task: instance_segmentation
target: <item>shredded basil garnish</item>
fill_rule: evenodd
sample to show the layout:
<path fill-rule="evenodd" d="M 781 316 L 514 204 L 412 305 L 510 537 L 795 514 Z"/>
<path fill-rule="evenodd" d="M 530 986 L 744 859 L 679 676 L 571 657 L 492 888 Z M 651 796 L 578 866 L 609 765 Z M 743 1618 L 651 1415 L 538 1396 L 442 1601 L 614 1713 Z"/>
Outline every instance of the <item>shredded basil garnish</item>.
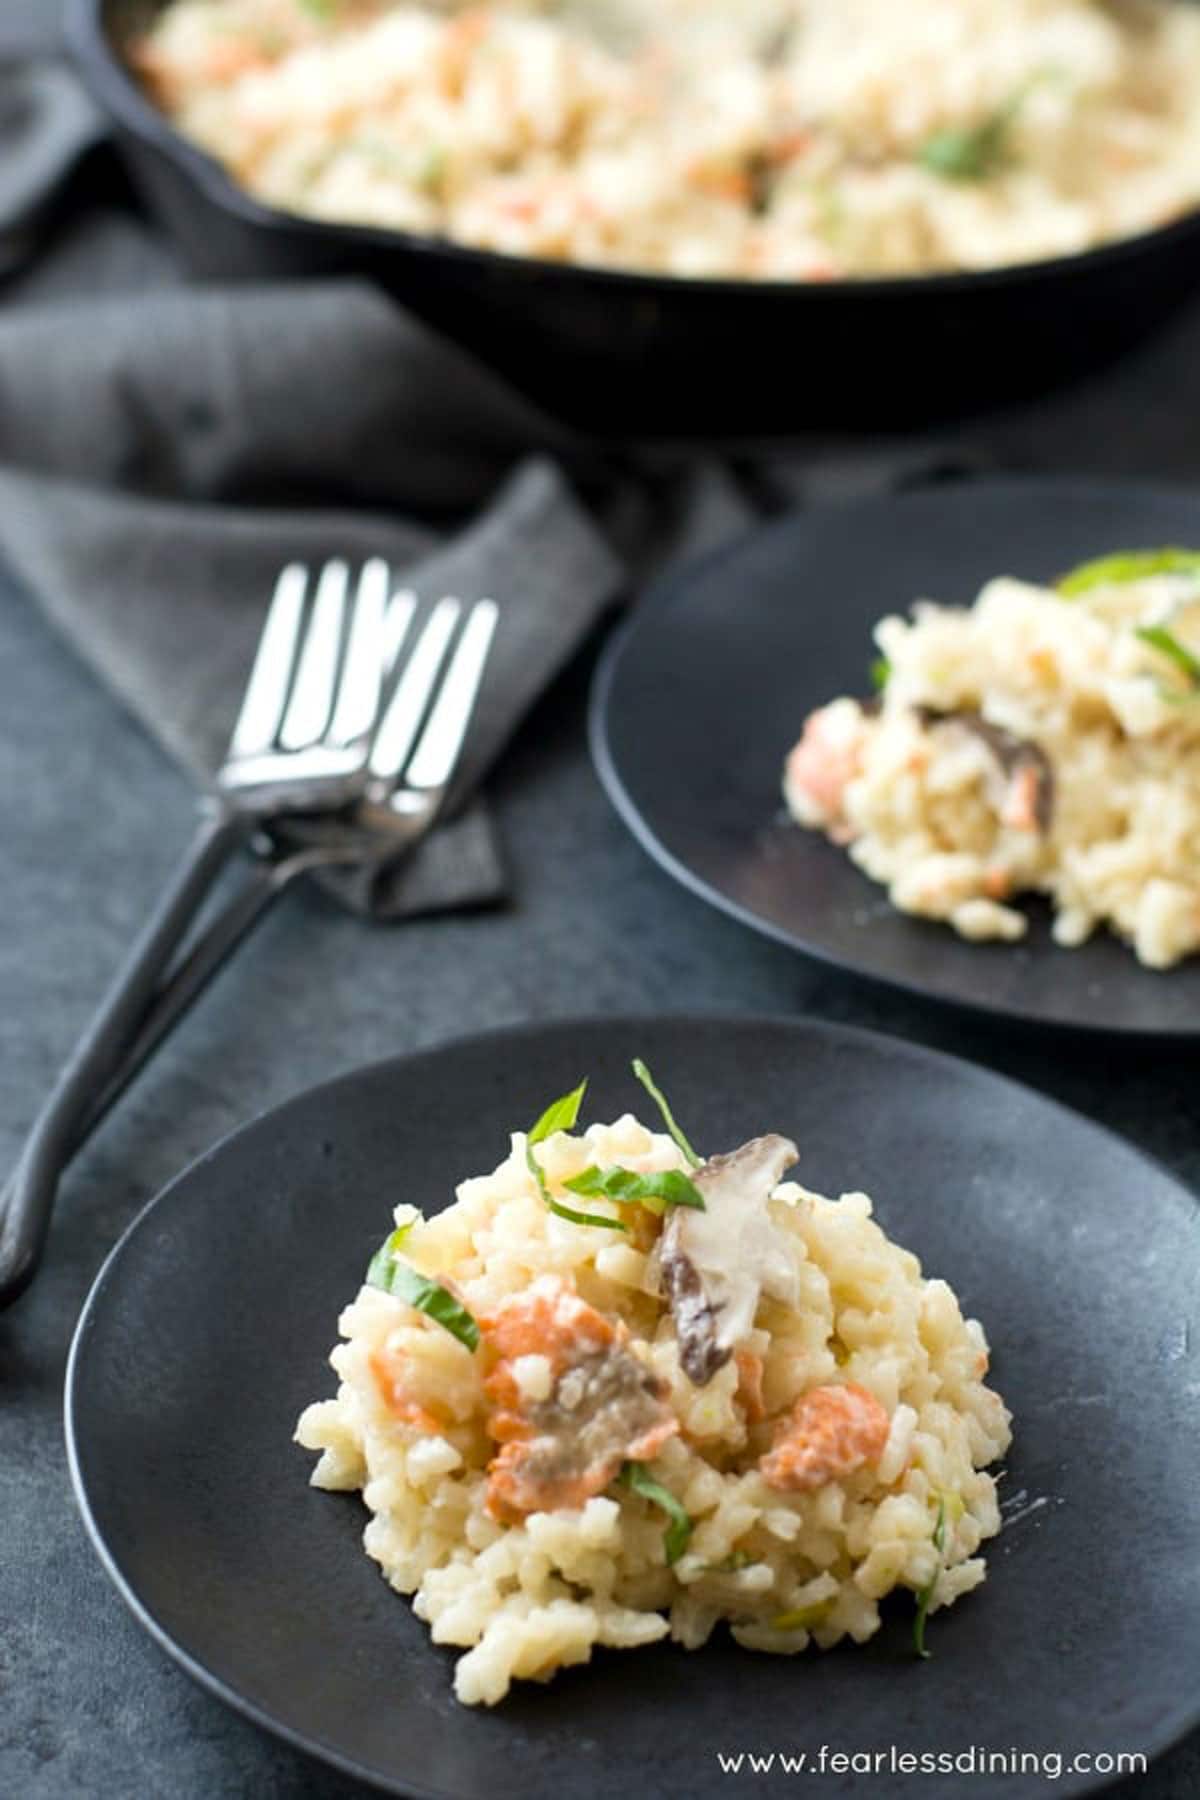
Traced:
<path fill-rule="evenodd" d="M 626 1461 L 617 1478 L 619 1483 L 662 1509 L 668 1516 L 669 1522 L 664 1533 L 664 1545 L 667 1565 L 675 1563 L 686 1549 L 693 1531 L 693 1521 L 681 1502 L 666 1488 L 649 1474 L 644 1464 L 636 1461 Z"/>
<path fill-rule="evenodd" d="M 1047 66 L 1037 71 L 1021 84 L 1009 98 L 976 126 L 950 127 L 936 132 L 921 145 L 917 153 L 918 163 L 946 179 L 977 181 L 991 175 L 1008 157 L 1010 131 L 1033 89 L 1060 73 L 1053 66 Z"/>
<path fill-rule="evenodd" d="M 569 1131 L 575 1127 L 588 1083 L 586 1077 L 576 1088 L 548 1106 L 527 1134 L 527 1144 L 534 1147 L 558 1131 Z"/>
<path fill-rule="evenodd" d="M 975 128 L 949 128 L 936 132 L 920 146 L 917 159 L 922 166 L 945 179 L 969 181 L 982 180 L 996 168 L 1003 158 L 1011 117 L 1006 113 L 995 115 Z"/>
<path fill-rule="evenodd" d="M 1054 586 L 1063 597 L 1073 597 L 1100 586 L 1126 584 L 1160 574 L 1178 573 L 1200 575 L 1200 551 L 1179 547 L 1115 552 L 1078 565 L 1059 578 Z"/>
<path fill-rule="evenodd" d="M 692 1167 L 699 1167 L 703 1159 L 697 1154 L 677 1123 L 665 1096 L 655 1083 L 646 1064 L 638 1057 L 632 1064 L 633 1073 L 656 1104 L 670 1135 Z"/>
<path fill-rule="evenodd" d="M 390 1292 L 390 1280 L 396 1261 L 396 1255 L 416 1223 L 415 1219 L 393 1231 L 372 1258 L 364 1278 L 366 1283 Z"/>
<path fill-rule="evenodd" d="M 576 1123 L 587 1086 L 586 1078 L 574 1090 L 555 1101 L 547 1108 L 527 1134 L 526 1147 L 526 1162 L 548 1209 L 557 1216 L 575 1224 L 624 1232 L 628 1229 L 623 1221 L 599 1215 L 592 1215 L 579 1212 L 555 1200 L 550 1191 L 542 1166 L 534 1154 L 534 1147 L 558 1131 L 570 1131 Z"/>
<path fill-rule="evenodd" d="M 567 1180 L 563 1185 L 574 1193 L 585 1196 L 601 1195 L 618 1201 L 643 1203 L 653 1200 L 705 1210 L 705 1203 L 701 1194 L 689 1177 L 678 1170 L 641 1173 L 619 1167 L 604 1170 L 592 1165 L 579 1175 Z"/>
<path fill-rule="evenodd" d="M 550 1197 L 547 1203 L 550 1211 L 559 1217 L 578 1225 L 606 1229 L 621 1232 L 628 1232 L 628 1225 L 622 1220 L 603 1215 L 592 1215 L 575 1210 Z"/>
<path fill-rule="evenodd" d="M 939 1563 L 932 1578 L 918 1594 L 918 1602 L 913 1631 L 915 1654 L 924 1659 L 928 1659 L 932 1653 L 925 1647 L 925 1624 L 936 1586 L 942 1570 L 942 1559 L 945 1547 L 945 1531 L 946 1515 L 945 1496 L 940 1496 L 932 1542 L 938 1553 Z"/>
<path fill-rule="evenodd" d="M 1172 661 L 1186 675 L 1193 686 L 1200 686 L 1200 660 L 1163 625 L 1150 625 L 1136 628 L 1135 635 Z"/>
<path fill-rule="evenodd" d="M 398 1257 L 396 1253 L 411 1229 L 410 1225 L 395 1230 L 371 1260 L 366 1275 L 366 1282 L 400 1299 L 413 1308 L 426 1314 L 472 1351 L 477 1348 L 480 1336 L 478 1324 L 471 1313 L 445 1288 Z"/>

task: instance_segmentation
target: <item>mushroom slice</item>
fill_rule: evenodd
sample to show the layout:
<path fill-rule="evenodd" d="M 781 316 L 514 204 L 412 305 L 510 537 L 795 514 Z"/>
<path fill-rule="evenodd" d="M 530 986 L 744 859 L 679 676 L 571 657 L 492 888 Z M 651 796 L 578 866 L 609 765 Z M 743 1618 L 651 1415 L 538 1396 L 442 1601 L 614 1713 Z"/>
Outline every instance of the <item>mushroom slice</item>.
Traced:
<path fill-rule="evenodd" d="M 1022 738 L 1003 727 L 994 725 L 974 709 L 944 710 L 922 705 L 914 708 L 921 723 L 927 727 L 954 725 L 978 738 L 990 752 L 1006 782 L 1005 822 L 1036 829 L 1045 835 L 1049 830 L 1053 815 L 1055 785 L 1053 768 L 1047 755 L 1035 741 Z"/>
<path fill-rule="evenodd" d="M 772 1133 L 749 1141 L 736 1151 L 709 1159 L 691 1176 L 705 1202 L 705 1209 L 674 1207 L 662 1238 L 661 1262 L 664 1284 L 676 1327 L 682 1367 L 695 1386 L 704 1386 L 727 1361 L 753 1326 L 760 1293 L 796 1305 L 798 1284 L 793 1255 L 767 1209 L 770 1195 L 799 1155 L 793 1141 Z"/>

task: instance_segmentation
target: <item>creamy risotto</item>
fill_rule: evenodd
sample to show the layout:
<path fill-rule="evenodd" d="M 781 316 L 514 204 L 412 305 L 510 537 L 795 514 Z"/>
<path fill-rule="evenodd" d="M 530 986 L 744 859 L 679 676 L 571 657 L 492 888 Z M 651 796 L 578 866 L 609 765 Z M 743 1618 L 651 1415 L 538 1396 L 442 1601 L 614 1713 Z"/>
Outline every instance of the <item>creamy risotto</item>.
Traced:
<path fill-rule="evenodd" d="M 724 1622 L 745 1649 L 786 1654 L 868 1639 L 880 1626 L 879 1602 L 897 1587 L 913 1594 L 915 1648 L 925 1654 L 925 1620 L 984 1581 L 980 1544 L 1001 1526 L 990 1465 L 1009 1445 L 1009 1413 L 985 1380 L 989 1354 L 981 1325 L 962 1316 L 954 1292 L 884 1234 L 862 1192 L 829 1200 L 784 1177 L 798 1155 L 789 1139 L 771 1134 L 700 1161 L 642 1066 L 636 1066 L 670 1130 L 652 1131 L 631 1116 L 576 1131 L 583 1087 L 553 1105 L 493 1173 L 461 1183 L 454 1204 L 427 1220 L 407 1204 L 340 1322 L 337 1395 L 305 1410 L 296 1436 L 321 1456 L 312 1479 L 319 1488 L 360 1489 L 370 1514 L 363 1545 L 440 1643 L 462 1648 L 454 1685 L 462 1702 L 495 1704 L 518 1678 L 543 1680 L 601 1646 L 631 1648 L 668 1637 L 695 1650 Z"/>
<path fill-rule="evenodd" d="M 1152 227 L 1194 205 L 1200 192 L 1200 8 L 1173 0 L 623 0 L 508 0 L 495 4 L 387 4 L 382 0 L 173 0 L 135 54 L 143 76 L 169 116 L 263 201 L 300 213 L 435 234 L 511 253 L 670 273 L 810 280 L 984 267 L 1058 255 Z"/>
<path fill-rule="evenodd" d="M 1115 554 L 1075 570 L 1052 589 L 1006 578 L 988 582 L 970 609 L 918 602 L 910 619 L 887 617 L 876 628 L 882 691 L 872 702 L 844 696 L 812 713 L 786 765 L 783 790 L 797 821 L 827 832 L 902 910 L 947 922 L 966 938 L 1018 940 L 1028 924 L 1014 903 L 1023 892 L 1047 894 L 1055 910 L 1054 936 L 1062 946 L 1079 945 L 1101 924 L 1127 939 L 1144 965 L 1163 969 L 1200 949 L 1200 552 L 1176 549 Z"/>

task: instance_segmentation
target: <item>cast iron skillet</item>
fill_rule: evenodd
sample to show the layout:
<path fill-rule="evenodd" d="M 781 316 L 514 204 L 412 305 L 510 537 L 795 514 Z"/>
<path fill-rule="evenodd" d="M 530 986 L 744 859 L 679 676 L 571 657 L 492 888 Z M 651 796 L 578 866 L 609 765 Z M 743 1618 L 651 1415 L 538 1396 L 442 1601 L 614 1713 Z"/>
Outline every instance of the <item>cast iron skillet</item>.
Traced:
<path fill-rule="evenodd" d="M 1029 935 L 1018 944 L 969 943 L 942 925 L 900 914 L 839 848 L 785 820 L 780 791 L 783 762 L 810 709 L 839 694 L 865 692 L 873 656 L 872 627 L 887 612 L 904 612 L 916 597 L 969 604 L 986 579 L 1001 573 L 1045 582 L 1088 557 L 1118 548 L 1200 541 L 1200 503 L 1184 490 L 1044 479 L 984 480 L 800 512 L 664 579 L 614 641 L 596 677 L 591 722 L 593 753 L 609 797 L 645 849 L 675 878 L 740 921 L 827 963 L 927 999 L 1027 1026 L 1196 1043 L 1200 1038 L 1200 957 L 1161 974 L 1142 967 L 1128 948 L 1103 931 L 1075 951 L 1052 943 L 1048 908 L 1031 903 Z"/>
<path fill-rule="evenodd" d="M 512 379 L 551 413 L 592 431 L 615 436 L 795 433 L 812 426 L 914 426 L 1040 390 L 1108 360 L 1151 330 L 1200 284 L 1200 211 L 1154 231 L 1080 255 L 981 273 L 814 284 L 685 279 L 595 270 L 474 250 L 404 233 L 308 221 L 267 208 L 239 190 L 212 160 L 187 144 L 150 102 L 124 64 L 122 48 L 165 0 L 69 0 L 69 39 L 89 89 L 112 117 L 137 183 L 198 273 L 219 278 L 272 278 L 336 272 L 365 275 Z"/>
<path fill-rule="evenodd" d="M 954 1763 L 931 1773 L 886 1773 L 888 1753 L 969 1756 L 972 1746 L 1059 1753 L 1060 1782 L 1029 1771 L 978 1781 L 980 1795 L 1019 1800 L 1090 1793 L 1109 1784 L 1100 1755 L 1161 1751 L 1195 1723 L 1200 1702 L 1200 1512 L 1193 1503 L 1200 1433 L 1187 1320 L 1196 1316 L 1200 1259 L 1193 1198 L 1162 1169 L 1094 1124 L 978 1067 L 887 1038 L 812 1022 L 710 1016 L 543 1023 L 467 1039 L 353 1072 L 266 1115 L 200 1159 L 137 1219 L 103 1268 L 78 1324 L 67 1378 L 66 1419 L 72 1474 L 86 1523 L 109 1574 L 143 1626 L 208 1690 L 284 1739 L 393 1793 L 430 1800 L 765 1800 L 827 1792 L 841 1800 L 963 1800 L 976 1786 Z M 289 1442 L 301 1406 L 335 1391 L 326 1353 L 398 1197 L 437 1212 L 463 1174 L 492 1168 L 508 1152 L 508 1134 L 586 1073 L 588 1118 L 608 1118 L 643 1100 L 628 1066 L 643 1054 L 701 1150 L 731 1146 L 766 1128 L 792 1133 L 802 1148 L 801 1177 L 823 1193 L 864 1186 L 886 1230 L 953 1286 L 991 1339 L 995 1383 L 1016 1416 L 1001 1494 L 1005 1532 L 989 1545 L 987 1585 L 930 1621 L 928 1663 L 912 1655 L 912 1599 L 890 1602 L 883 1630 L 866 1646 L 784 1659 L 739 1651 L 723 1632 L 692 1656 L 668 1644 L 599 1656 L 544 1686 L 524 1683 L 496 1709 L 463 1710 L 451 1696 L 452 1662 L 363 1552 L 361 1500 L 308 1487 L 313 1457 Z M 724 1775 L 718 1753 L 805 1752 L 815 1765 L 821 1748 L 884 1756 L 884 1773 Z M 115 1632 L 100 1606 L 88 1630 Z"/>

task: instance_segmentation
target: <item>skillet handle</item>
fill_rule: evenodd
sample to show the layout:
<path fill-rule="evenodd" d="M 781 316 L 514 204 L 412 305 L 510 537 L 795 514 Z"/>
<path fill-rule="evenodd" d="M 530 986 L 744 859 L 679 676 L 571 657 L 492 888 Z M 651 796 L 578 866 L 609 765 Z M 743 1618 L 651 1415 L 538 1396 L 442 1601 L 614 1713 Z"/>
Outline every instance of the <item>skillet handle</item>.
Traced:
<path fill-rule="evenodd" d="M 12 1303 L 30 1282 L 40 1262 L 62 1171 L 68 1163 L 93 1104 L 118 1066 L 152 999 L 159 978 L 220 871 L 252 828 L 250 820 L 222 807 L 204 816 L 181 866 L 134 945 L 101 1006 L 86 1029 L 34 1123 L 0 1205 L 0 1309 Z"/>

